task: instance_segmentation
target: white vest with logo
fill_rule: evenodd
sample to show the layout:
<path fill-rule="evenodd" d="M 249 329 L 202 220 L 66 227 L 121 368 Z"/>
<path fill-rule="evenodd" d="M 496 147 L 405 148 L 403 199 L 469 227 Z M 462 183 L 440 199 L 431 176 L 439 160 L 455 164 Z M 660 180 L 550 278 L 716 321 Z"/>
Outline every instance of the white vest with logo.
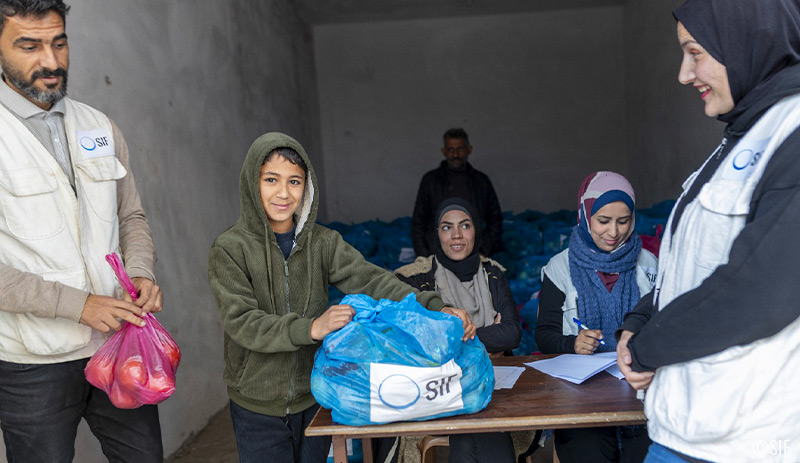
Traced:
<path fill-rule="evenodd" d="M 744 346 L 735 346 L 706 357 L 658 369 L 646 396 L 645 408 L 650 436 L 653 441 L 693 457 L 726 463 L 747 462 L 800 462 L 800 401 L 796 400 L 800 376 L 800 319 L 776 334 Z M 661 246 L 655 301 L 659 310 L 664 310 L 673 299 L 697 287 L 718 267 L 727 263 L 731 246 L 745 225 L 753 193 L 775 151 L 800 125 L 800 94 L 783 100 L 772 107 L 731 150 L 708 183 L 704 185 L 695 199 L 686 206 L 674 235 L 670 235 L 672 216 Z M 697 175 L 698 171 L 684 183 L 684 195 Z M 719 288 L 726 291 L 747 291 L 747 288 Z M 755 314 L 759 307 L 751 307 Z"/>
<path fill-rule="evenodd" d="M 565 294 L 565 299 L 562 309 L 563 320 L 562 325 L 562 334 L 566 336 L 571 335 L 578 335 L 579 329 L 573 318 L 578 318 L 578 308 L 577 304 L 578 294 L 571 279 L 568 252 L 568 248 L 552 258 L 542 270 L 542 280 L 545 274 L 561 292 Z M 637 262 L 636 273 L 636 281 L 641 298 L 652 290 L 656 277 L 658 262 L 656 257 L 650 252 L 645 249 L 641 249 Z"/>
<path fill-rule="evenodd" d="M 57 282 L 99 295 L 113 296 L 118 291 L 114 273 L 105 261 L 105 254 L 119 251 L 119 227 L 117 215 L 117 180 L 128 174 L 115 155 L 111 124 L 107 117 L 95 109 L 66 98 L 65 127 L 75 180 L 76 196 L 67 177 L 55 159 L 16 117 L 0 104 L 0 235 L 0 262 L 18 270 L 39 275 L 45 280 Z M 91 356 L 105 340 L 102 334 L 72 320 L 57 318 L 51 319 L 0 311 L 0 360 L 18 363 L 57 363 Z"/>

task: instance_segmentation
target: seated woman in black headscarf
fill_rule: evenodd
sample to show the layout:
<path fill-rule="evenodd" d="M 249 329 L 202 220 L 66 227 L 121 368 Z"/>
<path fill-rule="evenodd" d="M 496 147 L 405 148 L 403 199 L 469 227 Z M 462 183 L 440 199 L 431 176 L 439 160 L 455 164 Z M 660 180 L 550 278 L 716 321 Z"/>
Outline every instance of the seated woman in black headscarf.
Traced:
<path fill-rule="evenodd" d="M 436 290 L 447 305 L 464 309 L 476 325 L 478 338 L 484 345 L 491 356 L 499 356 L 517 347 L 521 337 L 521 328 L 510 288 L 501 266 L 493 260 L 481 256 L 478 251 L 481 226 L 472 220 L 478 216 L 471 203 L 459 198 L 451 198 L 442 202 L 436 212 L 438 241 L 434 256 L 420 257 L 413 263 L 396 270 L 397 278 L 421 290 Z M 509 433 L 489 433 L 450 435 L 450 462 L 490 461 L 495 462 L 516 461 Z"/>

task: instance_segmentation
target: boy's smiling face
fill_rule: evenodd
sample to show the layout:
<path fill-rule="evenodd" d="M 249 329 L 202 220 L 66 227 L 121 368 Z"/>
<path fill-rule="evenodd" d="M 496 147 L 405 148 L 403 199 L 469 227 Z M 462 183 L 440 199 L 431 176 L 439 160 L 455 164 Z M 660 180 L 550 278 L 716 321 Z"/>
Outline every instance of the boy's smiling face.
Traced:
<path fill-rule="evenodd" d="M 294 227 L 293 215 L 301 203 L 303 198 L 305 183 L 305 173 L 301 167 L 289 161 L 278 154 L 273 154 L 269 161 L 263 164 L 260 171 L 260 193 L 262 204 L 271 227 L 275 233 L 287 233 Z"/>

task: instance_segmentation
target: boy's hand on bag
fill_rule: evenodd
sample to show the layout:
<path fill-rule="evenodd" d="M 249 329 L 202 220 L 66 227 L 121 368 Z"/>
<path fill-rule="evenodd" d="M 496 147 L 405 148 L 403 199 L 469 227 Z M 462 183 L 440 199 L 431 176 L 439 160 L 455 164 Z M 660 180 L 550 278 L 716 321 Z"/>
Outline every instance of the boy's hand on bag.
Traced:
<path fill-rule="evenodd" d="M 162 311 L 163 296 L 160 287 L 151 280 L 145 277 L 135 277 L 131 279 L 137 291 L 138 295 L 137 300 L 133 303 L 137 306 L 141 307 L 144 311 L 154 313 Z M 124 292 L 124 301 L 132 302 L 131 296 L 126 292 Z"/>
<path fill-rule="evenodd" d="M 143 310 L 130 302 L 117 299 L 112 297 L 96 295 L 89 295 L 83 309 L 79 322 L 105 333 L 112 331 L 117 331 L 123 326 L 120 320 L 130 322 L 138 326 L 145 326 L 145 321 L 140 317 L 144 314 Z"/>
<path fill-rule="evenodd" d="M 349 305 L 335 305 L 328 308 L 324 314 L 312 322 L 311 329 L 311 338 L 316 341 L 322 340 L 327 334 L 340 329 L 350 322 L 355 314 L 354 309 Z"/>
<path fill-rule="evenodd" d="M 464 310 L 456 308 L 450 307 L 443 307 L 441 312 L 457 317 L 462 320 L 463 327 L 464 331 L 464 336 L 462 337 L 462 341 L 466 341 L 474 338 L 476 333 L 476 327 L 473 323 L 468 314 Z"/>

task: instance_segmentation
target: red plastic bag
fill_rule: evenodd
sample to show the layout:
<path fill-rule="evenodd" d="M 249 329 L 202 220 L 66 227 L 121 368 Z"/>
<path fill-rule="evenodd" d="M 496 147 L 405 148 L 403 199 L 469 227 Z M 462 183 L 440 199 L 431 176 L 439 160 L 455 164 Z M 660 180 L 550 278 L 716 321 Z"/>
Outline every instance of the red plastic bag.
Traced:
<path fill-rule="evenodd" d="M 180 361 L 180 351 L 174 340 L 153 315 L 148 313 L 144 315 L 145 326 L 141 327 L 125 322 L 121 330 L 112 335 L 100 349 L 92 356 L 85 369 L 86 378 L 89 383 L 107 393 L 111 401 L 116 407 L 125 409 L 136 408 L 144 404 L 156 404 L 165 400 L 174 392 L 176 371 Z M 121 262 L 116 254 L 110 254 L 107 259 L 114 269 L 121 284 L 136 299 L 135 288 L 125 272 Z"/>

